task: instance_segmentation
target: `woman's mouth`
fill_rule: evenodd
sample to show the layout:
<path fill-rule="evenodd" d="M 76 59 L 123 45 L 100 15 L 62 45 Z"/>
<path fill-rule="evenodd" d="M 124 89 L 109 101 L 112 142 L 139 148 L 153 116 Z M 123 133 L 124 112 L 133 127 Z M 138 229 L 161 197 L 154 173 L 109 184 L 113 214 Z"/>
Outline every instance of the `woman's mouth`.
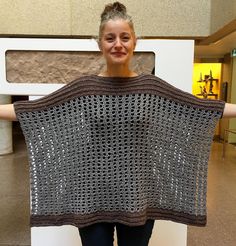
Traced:
<path fill-rule="evenodd" d="M 122 56 L 127 54 L 123 52 L 122 52 L 113 52 L 110 54 L 117 56 Z"/>

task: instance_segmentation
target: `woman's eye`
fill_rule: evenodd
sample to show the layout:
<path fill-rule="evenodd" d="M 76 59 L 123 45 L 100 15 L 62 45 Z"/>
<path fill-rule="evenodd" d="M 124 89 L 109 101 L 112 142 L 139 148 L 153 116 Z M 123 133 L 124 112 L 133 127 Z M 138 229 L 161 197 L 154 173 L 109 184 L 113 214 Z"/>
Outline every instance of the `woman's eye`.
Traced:
<path fill-rule="evenodd" d="M 106 41 L 111 42 L 113 42 L 113 38 L 106 38 Z"/>
<path fill-rule="evenodd" d="M 129 37 L 123 37 L 122 39 L 125 41 L 129 41 Z"/>

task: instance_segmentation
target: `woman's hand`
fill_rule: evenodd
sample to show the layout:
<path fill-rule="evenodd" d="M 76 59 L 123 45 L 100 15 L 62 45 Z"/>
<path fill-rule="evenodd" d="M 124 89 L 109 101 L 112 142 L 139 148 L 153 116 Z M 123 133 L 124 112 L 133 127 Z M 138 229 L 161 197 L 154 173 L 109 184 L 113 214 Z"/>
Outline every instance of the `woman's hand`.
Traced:
<path fill-rule="evenodd" d="M 236 104 L 232 104 L 226 103 L 225 106 L 223 114 L 223 118 L 231 118 L 236 117 Z"/>
<path fill-rule="evenodd" d="M 17 121 L 17 120 L 13 104 L 7 104 L 3 105 L 0 105 L 0 120 L 6 120 L 13 121 Z"/>

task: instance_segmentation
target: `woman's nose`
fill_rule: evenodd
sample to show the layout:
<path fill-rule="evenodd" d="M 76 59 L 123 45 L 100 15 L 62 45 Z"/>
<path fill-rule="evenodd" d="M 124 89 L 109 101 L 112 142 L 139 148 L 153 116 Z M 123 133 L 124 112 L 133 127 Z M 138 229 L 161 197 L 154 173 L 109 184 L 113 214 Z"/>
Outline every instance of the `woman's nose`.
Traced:
<path fill-rule="evenodd" d="M 117 38 L 115 43 L 115 47 L 118 48 L 122 47 L 122 43 L 120 39 L 118 38 Z"/>

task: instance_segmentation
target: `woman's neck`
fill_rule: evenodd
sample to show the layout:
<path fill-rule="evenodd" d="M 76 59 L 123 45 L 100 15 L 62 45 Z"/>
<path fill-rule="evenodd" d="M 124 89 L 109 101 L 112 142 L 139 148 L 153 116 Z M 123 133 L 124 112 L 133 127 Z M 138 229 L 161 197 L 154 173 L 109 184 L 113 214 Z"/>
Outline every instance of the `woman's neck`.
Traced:
<path fill-rule="evenodd" d="M 107 70 L 103 72 L 100 73 L 99 76 L 106 77 L 134 77 L 139 75 L 133 71 L 129 70 L 131 69 L 126 69 L 122 68 L 120 69 L 117 67 L 113 68 L 107 68 Z"/>

